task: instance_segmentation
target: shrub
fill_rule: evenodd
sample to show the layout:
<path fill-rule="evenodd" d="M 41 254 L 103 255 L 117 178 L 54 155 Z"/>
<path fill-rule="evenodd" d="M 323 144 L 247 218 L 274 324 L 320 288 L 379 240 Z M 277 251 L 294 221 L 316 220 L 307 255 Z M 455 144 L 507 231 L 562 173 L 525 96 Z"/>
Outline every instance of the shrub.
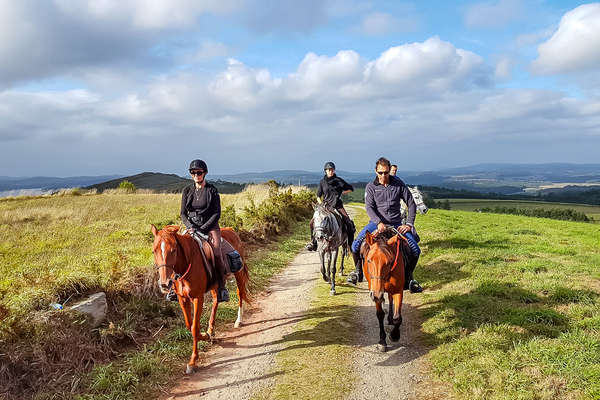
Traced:
<path fill-rule="evenodd" d="M 557 208 L 548 210 L 540 208 L 532 209 L 525 209 L 504 207 L 486 208 L 475 209 L 476 212 L 485 212 L 503 214 L 509 214 L 552 219 L 573 221 L 580 222 L 590 222 L 590 220 L 585 213 L 570 209 L 563 209 Z"/>
<path fill-rule="evenodd" d="M 125 180 L 119 184 L 118 188 L 127 193 L 135 193 L 137 189 L 135 185 L 132 182 Z"/>

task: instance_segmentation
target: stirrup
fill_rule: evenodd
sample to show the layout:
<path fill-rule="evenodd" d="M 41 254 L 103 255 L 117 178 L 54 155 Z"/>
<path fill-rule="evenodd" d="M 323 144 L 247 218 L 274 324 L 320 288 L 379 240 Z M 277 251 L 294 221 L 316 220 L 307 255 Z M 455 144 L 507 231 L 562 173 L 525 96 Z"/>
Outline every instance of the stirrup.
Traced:
<path fill-rule="evenodd" d="M 314 242 L 310 242 L 306 244 L 305 249 L 308 251 L 315 251 L 317 250 L 317 246 Z"/>
<path fill-rule="evenodd" d="M 411 293 L 419 293 L 423 292 L 423 289 L 419 283 L 415 280 L 411 280 L 409 283 L 409 288 Z"/>

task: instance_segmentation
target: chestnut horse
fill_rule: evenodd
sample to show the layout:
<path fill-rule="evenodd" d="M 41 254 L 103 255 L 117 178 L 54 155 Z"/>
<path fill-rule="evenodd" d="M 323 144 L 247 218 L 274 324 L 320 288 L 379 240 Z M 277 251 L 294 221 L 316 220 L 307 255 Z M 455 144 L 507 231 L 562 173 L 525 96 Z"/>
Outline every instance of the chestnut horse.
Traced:
<path fill-rule="evenodd" d="M 361 251 L 364 258 L 363 267 L 363 273 L 367 280 L 371 298 L 375 303 L 380 332 L 380 338 L 378 346 L 379 350 L 383 352 L 387 350 L 386 334 L 383 323 L 384 315 L 383 305 L 384 301 L 384 293 L 388 293 L 389 307 L 388 323 L 394 326 L 390 334 L 391 341 L 398 341 L 400 337 L 399 329 L 402 322 L 401 311 L 405 281 L 405 269 L 401 246 L 403 246 L 406 239 L 396 232 L 389 240 L 382 235 L 372 235 L 367 232 L 365 241 L 362 246 Z"/>
<path fill-rule="evenodd" d="M 199 340 L 210 341 L 214 333 L 214 323 L 218 305 L 217 298 L 217 281 L 210 282 L 202 255 L 197 242 L 189 235 L 178 235 L 179 226 L 167 226 L 159 232 L 153 224 L 151 228 L 154 238 L 153 249 L 155 264 L 159 272 L 159 288 L 165 294 L 173 286 L 183 313 L 187 329 L 191 331 L 193 338 L 193 351 L 185 373 L 193 373 L 198 356 L 197 345 Z M 247 287 L 249 280 L 249 272 L 246 264 L 243 245 L 238 235 L 230 228 L 221 228 L 222 238 L 231 244 L 242 256 L 243 268 L 234 274 L 236 279 L 238 299 L 238 316 L 234 326 L 239 327 L 242 323 L 243 301 L 249 302 Z M 212 297 L 212 308 L 206 333 L 200 333 L 200 317 L 203 309 L 204 295 L 210 290 Z M 193 316 L 191 305 L 194 309 Z"/>

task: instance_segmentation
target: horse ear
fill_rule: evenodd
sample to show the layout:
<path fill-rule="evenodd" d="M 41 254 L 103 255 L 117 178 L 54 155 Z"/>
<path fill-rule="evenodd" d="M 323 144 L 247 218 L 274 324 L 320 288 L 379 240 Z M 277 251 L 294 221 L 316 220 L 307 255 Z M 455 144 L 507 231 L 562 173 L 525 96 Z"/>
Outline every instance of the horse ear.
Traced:
<path fill-rule="evenodd" d="M 396 243 L 398 239 L 398 235 L 395 235 L 387 241 L 388 246 L 389 245 L 392 245 Z"/>
<path fill-rule="evenodd" d="M 368 245 L 370 246 L 372 245 L 374 241 L 373 237 L 370 232 L 367 232 L 365 238 Z"/>
<path fill-rule="evenodd" d="M 156 236 L 158 233 L 158 231 L 154 224 L 151 224 L 151 230 L 154 236 Z"/>

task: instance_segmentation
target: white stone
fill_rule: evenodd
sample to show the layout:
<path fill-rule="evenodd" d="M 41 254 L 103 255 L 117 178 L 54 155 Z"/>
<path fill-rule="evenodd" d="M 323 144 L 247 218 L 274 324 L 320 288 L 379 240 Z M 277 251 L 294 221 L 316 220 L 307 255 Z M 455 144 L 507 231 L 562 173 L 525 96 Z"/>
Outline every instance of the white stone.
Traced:
<path fill-rule="evenodd" d="M 91 323 L 93 328 L 99 327 L 106 317 L 107 313 L 107 303 L 106 296 L 104 292 L 100 292 L 94 294 L 83 300 L 71 306 L 70 309 L 89 315 L 91 318 Z"/>

